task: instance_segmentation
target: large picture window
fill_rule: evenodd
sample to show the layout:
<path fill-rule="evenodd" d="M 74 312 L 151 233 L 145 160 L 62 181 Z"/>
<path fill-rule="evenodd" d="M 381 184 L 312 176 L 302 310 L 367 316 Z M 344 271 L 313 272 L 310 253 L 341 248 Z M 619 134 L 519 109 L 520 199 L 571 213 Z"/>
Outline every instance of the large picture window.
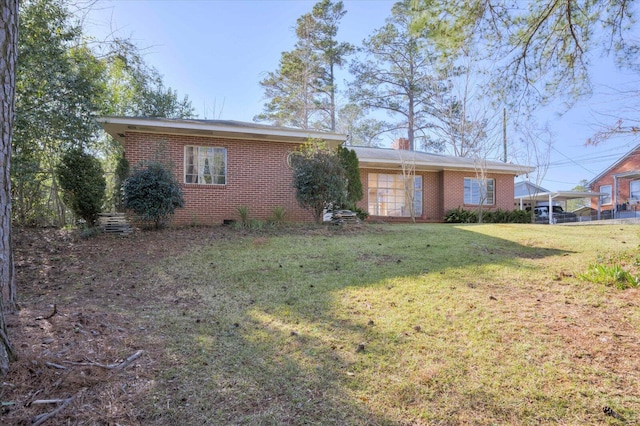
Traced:
<path fill-rule="evenodd" d="M 602 185 L 604 186 L 600 186 L 600 192 L 607 194 L 601 196 L 601 204 L 612 204 L 612 185 Z"/>
<path fill-rule="evenodd" d="M 464 178 L 464 204 L 477 205 L 483 204 L 484 205 L 495 205 L 495 183 L 494 179 Z"/>
<path fill-rule="evenodd" d="M 186 183 L 212 185 L 222 185 L 226 184 L 226 149 L 217 147 L 189 146 L 185 146 L 184 182 Z"/>
<path fill-rule="evenodd" d="M 414 215 L 418 216 L 422 215 L 422 176 L 410 176 L 406 177 L 401 174 L 391 174 L 369 173 L 368 178 L 368 208 L 370 215 L 377 216 L 411 217 L 411 198 L 413 198 Z M 405 190 L 405 179 L 407 179 L 409 184 Z"/>

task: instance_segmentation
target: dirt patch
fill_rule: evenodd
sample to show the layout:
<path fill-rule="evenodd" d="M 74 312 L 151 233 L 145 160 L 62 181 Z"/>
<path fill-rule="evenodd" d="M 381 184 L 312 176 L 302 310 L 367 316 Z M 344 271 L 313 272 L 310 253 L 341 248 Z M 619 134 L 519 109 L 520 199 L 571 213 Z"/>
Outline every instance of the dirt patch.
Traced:
<path fill-rule="evenodd" d="M 148 387 L 153 385 L 155 377 L 162 364 L 162 348 L 155 344 L 144 324 L 142 307 L 156 296 L 149 289 L 147 270 L 158 262 L 220 238 L 229 238 L 225 228 L 189 228 L 156 232 L 139 232 L 127 237 L 103 235 L 84 240 L 74 231 L 21 229 L 14 230 L 16 276 L 21 310 L 7 316 L 10 335 L 20 357 L 3 381 L 0 395 L 2 403 L 2 424 L 29 424 L 40 414 L 53 411 L 60 403 L 42 401 L 74 399 L 50 422 L 56 424 L 69 422 L 83 424 L 146 424 L 139 402 Z M 125 369 L 109 369 L 92 364 L 117 364 L 139 350 L 144 354 Z"/>
<path fill-rule="evenodd" d="M 128 236 L 99 235 L 85 240 L 78 232 L 52 229 L 14 229 L 16 279 L 20 311 L 6 315 L 10 336 L 20 359 L 13 364 L 0 389 L 1 413 L 2 424 L 30 424 L 37 416 L 55 410 L 61 402 L 42 403 L 46 400 L 73 400 L 49 423 L 98 424 L 147 424 L 158 419 L 149 419 L 141 407 L 146 391 L 155 384 L 155 380 L 170 363 L 164 356 L 161 325 L 148 323 L 145 312 L 156 303 L 171 303 L 171 290 L 163 288 L 161 283 L 150 282 L 148 272 L 153 266 L 198 247 L 229 239 L 248 238 L 256 245 L 264 244 L 273 233 L 258 234 L 228 227 L 168 229 L 157 232 L 137 232 Z M 328 235 L 360 232 L 359 227 L 317 227 L 286 229 L 277 232 Z M 108 369 L 93 364 L 118 364 L 140 349 L 144 354 L 122 370 Z"/>

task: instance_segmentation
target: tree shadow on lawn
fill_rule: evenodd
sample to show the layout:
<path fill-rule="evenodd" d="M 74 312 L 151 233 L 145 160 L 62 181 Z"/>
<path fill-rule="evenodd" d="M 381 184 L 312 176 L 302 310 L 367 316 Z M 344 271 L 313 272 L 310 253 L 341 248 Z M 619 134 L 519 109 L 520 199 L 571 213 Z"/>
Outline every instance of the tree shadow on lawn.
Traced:
<path fill-rule="evenodd" d="M 533 267 L 522 260 L 564 255 L 567 251 L 525 246 L 452 226 L 406 227 L 380 232 L 332 236 L 322 235 L 292 236 L 248 239 L 201 248 L 157 269 L 158 288 L 151 289 L 173 303 L 157 311 L 156 323 L 162 325 L 168 368 L 164 370 L 147 409 L 148 420 L 161 424 L 402 424 L 429 422 L 473 421 L 468 413 L 480 410 L 481 420 L 514 421 L 508 405 L 490 389 L 463 388 L 459 397 L 451 397 L 463 376 L 451 371 L 468 369 L 464 361 L 448 364 L 437 360 L 467 349 L 466 334 L 480 328 L 476 312 L 470 316 L 462 308 L 439 313 L 438 298 L 459 298 L 460 307 L 473 300 L 472 283 L 459 283 L 466 290 L 452 294 L 451 283 L 464 278 L 459 271 L 470 270 L 482 275 L 487 267 Z M 451 328 L 451 340 L 445 342 L 430 338 L 444 328 Z M 451 374 L 451 380 L 438 382 L 437 376 Z M 431 403 L 436 412 L 425 412 L 425 403 Z M 465 354 L 460 360 L 469 360 L 474 354 Z M 483 326 L 492 327 L 490 318 Z"/>

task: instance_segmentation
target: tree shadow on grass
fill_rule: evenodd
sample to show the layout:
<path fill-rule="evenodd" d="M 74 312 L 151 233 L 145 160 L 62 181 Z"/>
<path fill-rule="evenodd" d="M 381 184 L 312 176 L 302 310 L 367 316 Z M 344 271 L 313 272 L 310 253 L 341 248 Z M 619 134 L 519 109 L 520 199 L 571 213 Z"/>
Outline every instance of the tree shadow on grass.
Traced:
<path fill-rule="evenodd" d="M 391 425 L 430 422 L 450 422 L 464 418 L 440 400 L 444 394 L 453 394 L 459 375 L 440 383 L 434 377 L 453 374 L 452 369 L 467 369 L 464 361 L 453 365 L 438 362 L 439 357 L 465 348 L 465 331 L 448 342 L 430 340 L 429 331 L 441 327 L 453 327 L 449 316 L 466 314 L 461 312 L 438 312 L 437 297 L 451 297 L 447 284 L 462 270 L 478 270 L 492 265 L 527 268 L 525 260 L 565 254 L 562 250 L 530 247 L 450 226 L 406 227 L 381 232 L 338 236 L 315 235 L 278 237 L 257 243 L 251 239 L 197 250 L 158 269 L 159 289 L 174 302 L 158 312 L 156 320 L 166 333 L 166 362 L 175 363 L 161 377 L 147 411 L 148 420 L 160 424 L 387 424 Z M 499 421 L 510 421 L 509 408 L 489 389 L 465 391 L 476 396 L 472 405 L 482 406 L 485 417 Z M 421 401 L 435 401 L 443 406 L 441 412 L 427 414 Z M 419 317 L 425 321 L 420 326 L 411 321 Z M 424 366 L 415 361 L 424 358 Z"/>

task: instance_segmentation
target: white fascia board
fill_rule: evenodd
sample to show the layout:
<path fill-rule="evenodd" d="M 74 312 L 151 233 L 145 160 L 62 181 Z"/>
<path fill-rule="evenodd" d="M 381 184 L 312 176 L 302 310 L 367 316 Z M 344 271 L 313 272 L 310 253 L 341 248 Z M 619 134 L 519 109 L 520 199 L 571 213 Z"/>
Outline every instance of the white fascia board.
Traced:
<path fill-rule="evenodd" d="M 138 127 L 149 128 L 156 132 L 175 133 L 179 134 L 183 131 L 200 131 L 208 133 L 256 135 L 254 136 L 270 137 L 274 139 L 282 138 L 306 140 L 311 139 L 322 139 L 328 141 L 342 143 L 346 141 L 347 135 L 336 133 L 329 133 L 300 129 L 292 129 L 264 126 L 244 126 L 239 122 L 234 122 L 234 125 L 227 125 L 213 122 L 209 123 L 186 120 L 152 119 L 121 117 L 99 117 L 95 119 L 113 136 L 117 139 L 120 134 L 123 139 L 125 131 L 133 131 L 144 132 L 146 129 L 135 129 Z"/>
<path fill-rule="evenodd" d="M 414 161 L 408 158 L 407 163 L 414 164 L 418 170 L 431 171 L 475 171 L 481 169 L 472 163 L 459 163 L 461 164 L 450 163 L 444 164 L 442 163 Z M 493 164 L 485 167 L 486 172 L 491 173 L 503 173 L 519 175 L 532 172 L 536 169 L 532 167 L 509 164 Z M 391 160 L 387 158 L 368 158 L 358 160 L 363 168 L 370 164 L 378 169 L 380 164 L 385 164 L 398 167 L 402 167 L 402 161 L 395 159 Z"/>

